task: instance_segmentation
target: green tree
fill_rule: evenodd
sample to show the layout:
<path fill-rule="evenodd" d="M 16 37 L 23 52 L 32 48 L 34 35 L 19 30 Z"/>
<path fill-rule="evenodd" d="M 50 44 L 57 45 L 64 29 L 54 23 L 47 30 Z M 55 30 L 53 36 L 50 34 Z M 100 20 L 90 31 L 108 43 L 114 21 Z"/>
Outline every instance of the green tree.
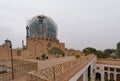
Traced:
<path fill-rule="evenodd" d="M 113 53 L 113 52 L 117 52 L 116 51 L 115 49 L 106 49 L 105 48 L 104 53 L 109 55 Z"/>
<path fill-rule="evenodd" d="M 85 54 L 96 53 L 96 49 L 91 47 L 86 47 L 88 48 L 83 49 L 83 51 Z"/>
<path fill-rule="evenodd" d="M 95 56 L 96 54 L 98 58 L 105 58 L 109 57 L 107 53 L 106 55 L 103 51 L 98 50 L 97 52 L 96 50 Z"/>
<path fill-rule="evenodd" d="M 42 54 L 41 56 L 43 60 L 44 59 L 46 58 L 46 54 Z"/>
<path fill-rule="evenodd" d="M 60 48 L 56 47 L 53 47 L 47 52 L 50 54 L 61 54 L 63 57 L 65 54 Z"/>
<path fill-rule="evenodd" d="M 116 52 L 116 50 L 112 49 L 106 49 L 103 51 L 99 50 L 95 50 L 97 49 L 90 47 L 86 47 L 88 48 L 83 49 L 83 51 L 85 54 L 89 54 L 93 53 L 93 54 L 97 55 L 98 58 L 105 58 L 109 57 L 111 53 Z"/>

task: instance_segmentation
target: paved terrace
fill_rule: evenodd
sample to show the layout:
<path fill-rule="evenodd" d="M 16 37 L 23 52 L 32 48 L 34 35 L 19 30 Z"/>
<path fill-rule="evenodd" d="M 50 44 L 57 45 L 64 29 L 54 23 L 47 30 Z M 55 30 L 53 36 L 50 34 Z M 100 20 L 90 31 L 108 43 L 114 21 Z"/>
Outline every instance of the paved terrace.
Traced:
<path fill-rule="evenodd" d="M 120 66 L 120 60 L 118 59 L 97 59 L 97 64 L 102 64 L 113 65 Z"/>
<path fill-rule="evenodd" d="M 38 70 L 40 70 L 48 68 L 56 65 L 61 64 L 65 62 L 72 61 L 70 60 L 75 60 L 75 57 L 73 56 L 65 56 L 67 57 L 56 58 L 45 60 L 38 60 L 30 59 L 26 59 L 26 61 L 37 62 L 38 64 Z"/>
<path fill-rule="evenodd" d="M 47 64 L 44 62 L 42 67 L 40 67 L 38 68 L 43 68 L 43 66 L 45 67 L 46 69 L 42 69 L 37 71 L 30 72 L 28 78 L 28 80 L 26 81 L 33 81 L 31 80 L 42 81 L 67 81 L 79 71 L 86 65 L 94 59 L 96 57 L 93 55 L 89 55 L 87 56 L 83 56 L 79 59 L 78 60 L 73 57 L 69 57 L 70 58 L 68 59 L 67 59 L 68 57 L 65 58 L 61 58 L 60 57 L 59 62 L 54 62 L 58 60 L 52 59 L 55 61 L 51 61 L 49 60 L 48 62 L 50 63 L 45 62 L 47 63 Z M 49 68 L 46 68 L 46 67 L 48 67 L 49 65 Z M 43 65 L 45 65 L 48 65 L 46 66 Z M 50 65 L 51 64 L 53 65 Z"/>
<path fill-rule="evenodd" d="M 25 59 L 25 61 L 37 62 L 38 64 L 38 70 L 40 70 L 48 68 L 56 65 L 59 64 L 63 63 L 68 61 L 75 60 L 75 57 L 73 56 L 65 56 L 67 57 L 56 58 L 45 60 L 39 60 L 29 59 Z M 13 80 L 10 81 L 26 81 L 27 77 L 28 76 L 25 76 L 17 78 Z"/>

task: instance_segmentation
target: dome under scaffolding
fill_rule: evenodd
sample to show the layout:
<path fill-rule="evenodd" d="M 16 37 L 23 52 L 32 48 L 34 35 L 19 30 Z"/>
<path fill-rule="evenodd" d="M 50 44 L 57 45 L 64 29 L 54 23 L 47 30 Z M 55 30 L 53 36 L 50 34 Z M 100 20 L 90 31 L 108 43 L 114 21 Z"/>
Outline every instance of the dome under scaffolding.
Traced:
<path fill-rule="evenodd" d="M 40 16 L 36 16 L 34 17 L 30 20 L 29 21 L 26 30 L 27 28 L 27 33 L 28 37 L 42 37 L 54 39 L 57 39 L 57 26 L 53 20 L 49 17 L 41 15 Z"/>

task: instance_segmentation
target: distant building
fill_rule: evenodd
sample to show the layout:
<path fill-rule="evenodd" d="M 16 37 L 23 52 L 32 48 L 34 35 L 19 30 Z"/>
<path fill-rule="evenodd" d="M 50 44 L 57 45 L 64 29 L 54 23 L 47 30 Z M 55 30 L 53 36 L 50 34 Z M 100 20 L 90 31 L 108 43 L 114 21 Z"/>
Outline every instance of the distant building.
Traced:
<path fill-rule="evenodd" d="M 43 53 L 50 57 L 50 58 L 55 56 L 49 54 L 48 52 L 52 47 L 56 47 L 61 49 L 65 54 L 70 55 L 80 54 L 82 53 L 78 50 L 72 49 L 73 50 L 65 48 L 65 43 L 62 43 L 58 40 L 57 35 L 57 26 L 53 20 L 49 17 L 42 15 L 38 15 L 40 16 L 36 16 L 29 20 L 26 27 L 26 46 L 24 46 L 24 41 L 22 41 L 22 45 L 23 49 L 13 49 L 13 54 L 14 58 L 24 59 L 25 58 L 32 58 L 41 57 L 41 56 Z M 7 40 L 6 40 L 5 44 L 1 45 L 0 48 L 0 56 L 2 56 L 9 57 L 7 56 L 11 54 L 9 53 L 8 53 L 10 49 L 11 48 L 6 48 Z M 6 50 L 4 51 L 3 52 L 3 47 Z"/>

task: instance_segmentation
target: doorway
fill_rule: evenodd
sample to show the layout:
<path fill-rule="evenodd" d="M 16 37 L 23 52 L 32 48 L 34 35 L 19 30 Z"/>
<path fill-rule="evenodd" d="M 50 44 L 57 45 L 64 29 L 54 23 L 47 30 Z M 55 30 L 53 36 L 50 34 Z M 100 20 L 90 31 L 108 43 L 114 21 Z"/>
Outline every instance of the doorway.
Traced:
<path fill-rule="evenodd" d="M 96 81 L 101 81 L 101 74 L 100 73 L 96 73 Z"/>

